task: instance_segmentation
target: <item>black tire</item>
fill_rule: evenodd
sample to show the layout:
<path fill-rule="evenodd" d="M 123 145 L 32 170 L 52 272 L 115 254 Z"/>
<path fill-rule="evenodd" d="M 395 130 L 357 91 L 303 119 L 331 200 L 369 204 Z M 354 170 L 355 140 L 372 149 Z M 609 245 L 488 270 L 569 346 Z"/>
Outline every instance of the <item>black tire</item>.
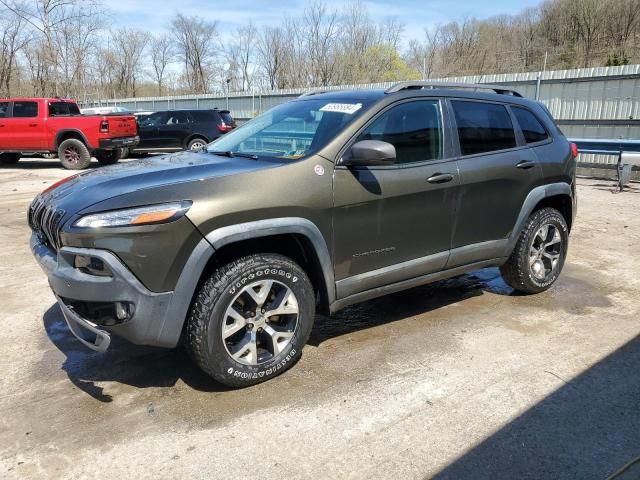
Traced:
<path fill-rule="evenodd" d="M 189 141 L 187 145 L 187 150 L 194 151 L 200 151 L 208 143 L 206 139 L 197 137 L 199 138 L 194 138 Z"/>
<path fill-rule="evenodd" d="M 312 285 L 304 271 L 293 260 L 278 254 L 255 254 L 235 260 L 216 270 L 202 285 L 191 307 L 186 327 L 186 347 L 194 362 L 205 372 L 219 382 L 232 387 L 245 387 L 265 381 L 278 375 L 296 363 L 310 335 L 315 316 L 315 297 Z M 277 355 L 273 355 L 273 343 L 269 345 L 271 337 L 265 337 L 270 326 L 280 329 L 269 320 L 276 318 L 275 322 L 281 322 L 281 318 L 289 318 L 293 315 L 283 315 L 272 317 L 262 316 L 265 310 L 253 317 L 251 310 L 254 305 L 249 296 L 243 307 L 242 318 L 249 324 L 239 323 L 244 326 L 224 341 L 222 328 L 229 327 L 227 312 L 232 305 L 237 306 L 238 299 L 245 294 L 245 287 L 269 280 L 274 281 L 274 286 L 292 292 L 297 314 L 295 327 L 287 332 L 294 332 L 288 342 Z M 256 350 L 256 360 L 261 355 L 267 357 L 253 366 L 232 358 L 229 342 L 233 337 L 244 339 L 251 335 L 251 328 L 256 328 L 259 321 L 264 322 L 264 332 L 260 327 L 256 336 L 260 350 Z M 265 309 L 269 310 L 278 300 L 274 287 L 268 287 L 267 298 L 273 298 Z M 270 347 L 271 352 L 264 349 Z"/>
<path fill-rule="evenodd" d="M 116 163 L 120 160 L 122 152 L 121 149 L 114 149 L 112 150 L 99 150 L 95 152 L 95 156 L 98 161 L 103 165 L 111 165 Z"/>
<path fill-rule="evenodd" d="M 554 284 L 561 272 L 565 261 L 568 248 L 568 229 L 566 221 L 562 214 L 557 210 L 552 208 L 544 208 L 534 212 L 527 221 L 512 253 L 507 262 L 500 269 L 503 278 L 508 285 L 518 291 L 529 294 L 539 293 L 548 289 Z M 550 226 L 545 233 L 547 240 L 542 241 L 540 234 L 546 226 Z M 548 257 L 555 257 L 557 255 L 555 263 Z M 532 251 L 538 253 L 532 255 Z"/>
<path fill-rule="evenodd" d="M 84 143 L 77 139 L 66 139 L 58 146 L 58 156 L 64 168 L 71 170 L 80 170 L 88 168 L 91 162 L 91 156 L 89 151 Z"/>
<path fill-rule="evenodd" d="M 3 153 L 1 154 L 0 155 L 0 163 L 3 164 L 8 165 L 12 165 L 17 164 L 21 157 L 20 153 Z"/>

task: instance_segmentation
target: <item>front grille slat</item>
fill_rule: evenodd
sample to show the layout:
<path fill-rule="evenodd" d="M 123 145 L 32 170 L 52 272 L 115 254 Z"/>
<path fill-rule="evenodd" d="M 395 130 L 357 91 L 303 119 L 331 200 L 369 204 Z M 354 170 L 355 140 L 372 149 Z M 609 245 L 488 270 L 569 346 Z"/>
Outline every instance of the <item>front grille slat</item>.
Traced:
<path fill-rule="evenodd" d="M 37 198 L 28 209 L 28 222 L 31 229 L 44 241 L 56 250 L 60 249 L 60 237 L 61 221 L 64 216 L 65 211 L 54 208 L 56 207 L 49 204 L 41 198 Z"/>

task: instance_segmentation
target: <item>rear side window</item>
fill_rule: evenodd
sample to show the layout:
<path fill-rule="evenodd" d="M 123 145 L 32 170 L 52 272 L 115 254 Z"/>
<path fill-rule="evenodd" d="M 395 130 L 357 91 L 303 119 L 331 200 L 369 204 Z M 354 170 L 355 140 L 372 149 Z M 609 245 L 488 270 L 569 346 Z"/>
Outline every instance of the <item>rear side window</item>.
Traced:
<path fill-rule="evenodd" d="M 512 148 L 516 146 L 516 140 L 512 122 L 508 112 L 505 106 L 498 104 L 453 100 L 452 104 L 455 116 L 462 155 L 470 155 Z"/>
<path fill-rule="evenodd" d="M 226 111 L 220 111 L 218 112 L 224 123 L 228 126 L 233 125 L 234 122 L 230 112 Z"/>
<path fill-rule="evenodd" d="M 358 136 L 357 141 L 366 140 L 378 140 L 393 144 L 396 150 L 396 163 L 409 163 L 442 158 L 442 133 L 440 117 L 439 101 L 410 101 L 393 107 L 384 113 L 370 125 Z"/>
<path fill-rule="evenodd" d="M 74 115 L 81 114 L 77 105 L 73 103 L 63 102 L 54 102 L 49 104 L 49 116 L 57 116 Z"/>
<path fill-rule="evenodd" d="M 195 122 L 200 123 L 209 123 L 217 121 L 216 117 L 213 111 L 201 110 L 195 110 L 190 112 L 191 116 Z"/>
<path fill-rule="evenodd" d="M 38 102 L 32 102 L 28 101 L 26 102 L 15 102 L 13 108 L 13 117 L 25 118 L 30 117 L 38 117 Z"/>
<path fill-rule="evenodd" d="M 184 124 L 191 123 L 190 117 L 188 113 L 184 111 L 172 111 L 167 114 L 168 118 L 166 124 L 171 125 Z"/>
<path fill-rule="evenodd" d="M 4 118 L 7 117 L 8 113 L 9 102 L 0 102 L 0 118 Z"/>
<path fill-rule="evenodd" d="M 548 134 L 543 126 L 533 113 L 525 109 L 517 107 L 512 107 L 512 110 L 516 118 L 525 139 L 526 143 L 533 143 L 542 141 L 548 138 Z"/>

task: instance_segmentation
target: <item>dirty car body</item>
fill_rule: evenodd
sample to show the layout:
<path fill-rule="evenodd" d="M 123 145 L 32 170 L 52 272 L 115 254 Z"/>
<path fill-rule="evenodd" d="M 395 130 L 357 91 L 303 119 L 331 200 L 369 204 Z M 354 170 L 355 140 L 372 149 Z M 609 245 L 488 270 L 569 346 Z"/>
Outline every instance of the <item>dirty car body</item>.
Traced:
<path fill-rule="evenodd" d="M 208 146 L 207 151 L 178 153 L 111 166 L 71 177 L 37 195 L 29 210 L 32 251 L 46 274 L 72 332 L 88 346 L 104 352 L 113 333 L 137 344 L 174 348 L 185 335 L 186 324 L 207 305 L 200 298 L 209 278 L 222 282 L 220 272 L 232 265 L 237 271 L 243 257 L 278 253 L 308 277 L 314 311 L 330 314 L 350 304 L 488 266 L 501 266 L 513 285 L 525 274 L 523 290 L 541 291 L 554 282 L 566 254 L 566 239 L 575 215 L 575 151 L 540 104 L 512 94 L 414 86 L 393 91 L 349 91 L 308 95 L 271 110 Z M 292 346 L 304 317 L 302 295 L 297 292 L 295 328 L 279 333 L 273 347 L 260 347 L 260 336 L 268 326 L 259 309 L 244 309 L 239 320 L 258 349 L 254 355 L 233 350 L 232 342 L 222 343 L 230 357 L 225 372 L 206 371 L 227 384 L 242 385 L 262 381 L 279 372 L 275 362 L 297 357 L 302 345 Z M 244 291 L 246 274 L 228 292 Z M 545 225 L 533 222 L 543 213 L 552 217 Z M 236 322 L 222 320 L 223 336 Z M 248 295 L 256 299 L 261 293 L 259 283 Z M 286 287 L 288 279 L 276 277 L 273 281 Z M 513 257 L 526 248 L 526 261 Z M 195 328 L 186 335 L 193 341 L 199 330 Z M 277 289 L 265 293 L 275 300 Z M 275 323 L 288 315 L 281 312 Z M 552 218 L 557 211 L 562 221 Z"/>

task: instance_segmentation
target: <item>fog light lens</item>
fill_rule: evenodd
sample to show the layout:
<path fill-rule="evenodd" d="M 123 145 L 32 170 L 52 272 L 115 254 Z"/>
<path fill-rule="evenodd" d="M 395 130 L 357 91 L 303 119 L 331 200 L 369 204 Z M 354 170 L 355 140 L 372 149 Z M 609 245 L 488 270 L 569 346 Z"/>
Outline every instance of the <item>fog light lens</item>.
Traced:
<path fill-rule="evenodd" d="M 74 261 L 74 267 L 85 273 L 92 275 L 99 276 L 111 276 L 111 272 L 102 259 L 96 257 L 80 255 L 76 255 Z"/>

